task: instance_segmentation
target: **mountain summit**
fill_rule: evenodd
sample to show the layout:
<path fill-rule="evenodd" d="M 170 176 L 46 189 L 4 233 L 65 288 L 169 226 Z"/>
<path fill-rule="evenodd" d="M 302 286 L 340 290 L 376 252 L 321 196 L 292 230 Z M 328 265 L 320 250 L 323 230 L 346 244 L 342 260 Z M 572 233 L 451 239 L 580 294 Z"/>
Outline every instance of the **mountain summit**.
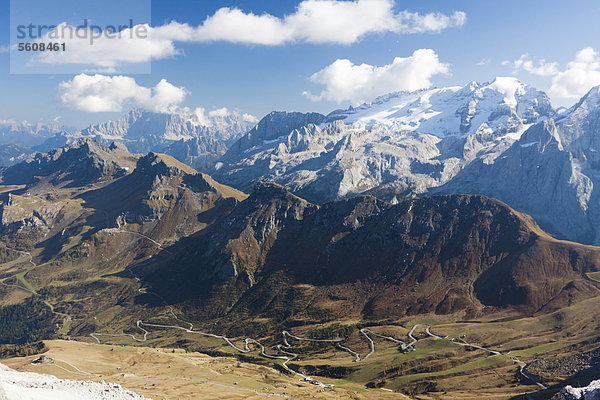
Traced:
<path fill-rule="evenodd" d="M 368 193 L 386 200 L 430 193 L 470 193 L 496 197 L 518 210 L 529 213 L 547 230 L 560 237 L 587 243 L 600 243 L 600 197 L 595 188 L 600 186 L 600 88 L 593 88 L 571 109 L 555 112 L 546 94 L 513 78 L 500 77 L 486 83 L 472 82 L 465 86 L 392 93 L 356 108 L 335 111 L 326 116 L 292 113 L 270 114 L 261 121 L 256 129 L 235 143 L 210 171 L 216 179 L 248 192 L 254 183 L 264 178 L 273 180 L 315 204 Z"/>
<path fill-rule="evenodd" d="M 511 77 L 497 77 L 492 82 L 482 83 L 472 82 L 464 87 L 455 87 L 428 89 L 415 92 L 398 92 L 379 97 L 372 102 L 358 107 L 335 111 L 327 116 L 326 121 L 342 120 L 346 124 L 358 123 L 368 129 L 375 126 L 391 127 L 398 131 L 416 131 L 443 137 L 451 135 L 470 135 L 482 129 L 490 129 L 497 134 L 516 133 L 525 125 L 535 122 L 542 117 L 552 117 L 555 113 L 546 94 Z"/>
<path fill-rule="evenodd" d="M 123 145 L 113 144 L 107 146 L 85 137 L 68 146 L 53 150 L 47 153 L 38 153 L 32 158 L 10 167 L 2 170 L 2 183 L 7 184 L 33 184 L 41 180 L 46 180 L 54 185 L 67 184 L 73 186 L 80 186 L 103 180 L 109 180 L 126 174 L 133 169 L 138 156 L 132 155 Z"/>
<path fill-rule="evenodd" d="M 177 112 L 173 113 L 162 113 L 152 112 L 140 109 L 134 109 L 120 119 L 92 125 L 84 129 L 76 135 L 95 139 L 107 143 L 114 141 L 124 143 L 132 151 L 137 153 L 158 152 L 170 154 L 182 161 L 198 168 L 203 169 L 212 164 L 216 158 L 225 153 L 227 147 L 253 127 L 257 121 L 253 116 L 235 111 L 231 112 L 225 109 L 217 110 L 206 113 L 202 110 L 192 113 Z"/>
<path fill-rule="evenodd" d="M 481 84 L 473 82 L 466 86 L 393 93 L 356 108 L 335 111 L 323 118 L 320 114 L 272 113 L 261 120 L 256 128 L 238 140 L 209 172 L 218 179 L 243 190 L 250 190 L 253 183 L 262 177 L 272 179 L 311 201 L 319 203 L 349 196 L 375 189 L 399 193 L 422 193 L 428 189 L 445 183 L 475 158 L 492 159 L 512 144 L 532 124 L 555 114 L 545 94 L 512 78 L 497 78 L 492 82 Z"/>

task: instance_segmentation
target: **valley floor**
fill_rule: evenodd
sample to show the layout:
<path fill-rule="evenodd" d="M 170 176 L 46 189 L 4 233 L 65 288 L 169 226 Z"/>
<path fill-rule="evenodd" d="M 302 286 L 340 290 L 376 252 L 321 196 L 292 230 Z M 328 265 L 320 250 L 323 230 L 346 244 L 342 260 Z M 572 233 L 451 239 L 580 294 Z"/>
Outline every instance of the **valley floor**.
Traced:
<path fill-rule="evenodd" d="M 53 363 L 38 365 L 30 363 L 39 356 L 21 357 L 3 360 L 3 364 L 15 370 L 53 375 L 62 379 L 101 381 L 114 383 L 151 399 L 246 399 L 271 397 L 278 398 L 359 399 L 363 398 L 406 399 L 403 395 L 382 390 L 367 390 L 360 388 L 353 390 L 336 388 L 332 390 L 325 389 L 300 381 L 297 377 L 285 375 L 269 367 L 241 362 L 233 358 L 223 357 L 212 357 L 197 353 L 186 353 L 178 349 L 160 349 L 115 345 L 100 345 L 73 341 L 54 340 L 45 342 L 50 350 L 44 354 L 53 360 Z"/>

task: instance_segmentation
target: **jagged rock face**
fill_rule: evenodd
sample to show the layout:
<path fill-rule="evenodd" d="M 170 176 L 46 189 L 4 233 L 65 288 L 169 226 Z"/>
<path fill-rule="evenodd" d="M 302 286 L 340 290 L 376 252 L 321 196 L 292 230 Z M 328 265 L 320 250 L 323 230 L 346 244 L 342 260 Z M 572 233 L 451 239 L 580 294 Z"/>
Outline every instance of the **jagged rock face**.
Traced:
<path fill-rule="evenodd" d="M 243 152 L 245 150 L 266 140 L 273 140 L 288 134 L 295 129 L 306 126 L 310 124 L 318 124 L 323 121 L 325 117 L 319 113 L 277 112 L 272 112 L 259 121 L 257 126 L 253 128 L 250 132 L 235 143 L 229 153 Z"/>
<path fill-rule="evenodd" d="M 543 226 L 554 232 L 578 241 L 590 243 L 596 235 L 594 226 L 587 213 L 593 193 L 593 181 L 576 169 L 576 163 L 571 153 L 565 150 L 562 144 L 559 131 L 552 120 L 546 120 L 526 131 L 523 136 L 491 164 L 478 160 L 470 164 L 448 183 L 432 192 L 456 193 L 457 192 L 481 194 L 500 199 L 515 208 L 531 215 Z"/>
<path fill-rule="evenodd" d="M 108 140 L 129 139 L 133 140 L 143 138 L 153 137 L 175 141 L 182 139 L 190 139 L 196 137 L 211 137 L 225 141 L 230 141 L 243 134 L 252 127 L 253 119 L 234 113 L 220 116 L 216 116 L 204 121 L 198 121 L 191 117 L 178 113 L 157 113 L 138 109 L 134 109 L 122 118 L 118 120 L 92 125 L 80 133 L 85 136 L 98 136 Z"/>
<path fill-rule="evenodd" d="M 500 155 L 491 163 L 484 160 L 477 160 L 463 170 L 447 184 L 431 191 L 450 193 L 477 193 L 497 198 L 517 209 L 532 215 L 544 228 L 561 237 L 589 244 L 600 244 L 600 194 L 597 189 L 600 184 L 600 156 L 596 150 L 600 145 L 598 137 L 600 126 L 600 88 L 594 88 L 574 106 L 557 117 L 556 122 L 550 119 L 529 128 L 518 141 Z"/>
<path fill-rule="evenodd" d="M 553 395 L 552 400 L 600 400 L 600 380 L 596 380 L 591 382 L 588 386 L 575 388 L 571 386 L 567 386 L 554 396 Z"/>
<path fill-rule="evenodd" d="M 327 116 L 326 121 L 342 120 L 347 124 L 356 123 L 367 128 L 384 125 L 390 127 L 397 131 L 416 131 L 442 137 L 473 134 L 483 127 L 489 128 L 498 136 L 516 132 L 526 124 L 534 123 L 541 117 L 552 117 L 555 113 L 546 94 L 522 83 L 514 78 L 498 77 L 494 81 L 482 84 L 473 82 L 464 87 L 454 87 L 435 89 L 428 89 L 415 92 L 401 92 L 389 94 L 378 98 L 371 103 L 355 108 L 335 111 Z"/>
<path fill-rule="evenodd" d="M 217 179 L 248 191 L 256 181 L 265 178 L 284 185 L 299 195 L 317 203 L 359 194 L 387 182 L 393 182 L 407 190 L 417 190 L 434 185 L 453 171 L 458 165 L 458 158 L 452 157 L 442 161 L 435 159 L 440 157 L 440 139 L 434 136 L 410 133 L 395 136 L 388 128 L 382 127 L 366 132 L 353 130 L 352 126 L 337 121 L 321 127 L 313 124 L 297 128 L 281 138 L 249 144 L 244 152 L 236 152 L 236 143 L 209 173 Z M 428 176 L 424 171 L 432 171 Z"/>
<path fill-rule="evenodd" d="M 119 120 L 93 125 L 81 131 L 82 136 L 96 138 L 105 142 L 118 141 L 126 142 L 129 149 L 134 152 L 145 153 L 153 151 L 166 153 L 175 157 L 183 162 L 202 169 L 206 168 L 214 162 L 216 158 L 225 153 L 227 146 L 251 129 L 257 121 L 247 114 L 231 113 L 212 115 L 199 120 L 193 116 L 176 113 L 157 113 L 135 109 Z"/>
<path fill-rule="evenodd" d="M 9 144 L 31 146 L 41 145 L 46 140 L 58 134 L 71 132 L 74 129 L 63 127 L 56 123 L 46 124 L 36 123 L 38 124 L 18 123 L 12 121 L 0 120 L 0 145 Z"/>
<path fill-rule="evenodd" d="M 546 95 L 511 78 L 497 78 L 494 82 L 483 84 L 472 83 L 463 88 L 445 88 L 387 95 L 361 107 L 335 112 L 326 117 L 284 133 L 292 124 L 277 123 L 282 128 L 264 139 L 259 135 L 242 137 L 210 171 L 220 181 L 249 191 L 255 181 L 267 177 L 310 201 L 320 203 L 367 193 L 389 201 L 395 198 L 430 193 L 474 193 L 498 198 L 517 210 L 532 214 L 545 228 L 560 237 L 588 244 L 600 244 L 600 196 L 594 188 L 600 185 L 600 135 L 600 88 L 593 89 L 575 106 L 559 114 L 553 110 Z M 263 124 L 274 122 L 268 118 Z"/>
<path fill-rule="evenodd" d="M 175 160 L 169 160 L 167 157 L 151 153 L 137 161 L 137 166 L 132 175 L 128 181 L 147 184 L 145 196 L 141 199 L 139 213 L 132 216 L 128 211 L 125 218 L 134 220 L 129 222 L 141 222 L 145 220 L 153 220 L 160 219 L 164 213 L 173 208 L 182 195 L 181 191 L 185 190 L 184 183 L 184 179 L 189 173 L 192 178 L 198 174 L 195 170 L 183 165 L 179 166 Z"/>
<path fill-rule="evenodd" d="M 486 307 L 515 307 L 529 313 L 563 301 L 568 291 L 571 298 L 585 298 L 600 294 L 594 285 L 585 281 L 584 272 L 592 270 L 599 260 L 600 252 L 594 248 L 578 248 L 574 245 L 554 241 L 540 230 L 531 219 L 515 212 L 500 202 L 478 196 L 441 196 L 400 201 L 395 205 L 365 195 L 316 207 L 276 185 L 260 184 L 248 199 L 241 203 L 221 222 L 206 229 L 174 263 L 180 267 L 178 273 L 168 266 L 162 266 L 172 273 L 193 277 L 177 295 L 200 296 L 207 305 L 219 300 L 210 297 L 210 293 L 219 293 L 237 306 L 239 312 L 266 313 L 265 303 L 256 304 L 257 298 L 270 298 L 269 290 L 310 284 L 315 305 L 328 303 L 327 296 L 332 293 L 345 300 L 336 309 L 341 315 L 380 318 L 432 312 L 444 314 L 465 311 L 478 314 Z M 253 290 L 246 292 L 238 284 L 233 292 L 211 288 L 228 279 L 233 279 Z"/>
<path fill-rule="evenodd" d="M 511 78 L 497 78 L 494 82 L 483 84 L 472 83 L 463 88 L 432 89 L 409 93 L 401 92 L 379 98 L 370 104 L 331 113 L 326 118 L 317 114 L 273 113 L 264 118 L 255 129 L 235 143 L 209 173 L 217 179 L 248 191 L 254 182 L 265 177 L 283 185 L 311 201 L 318 203 L 351 196 L 372 190 L 405 194 L 425 192 L 429 188 L 444 184 L 473 159 L 493 159 L 517 139 L 527 125 L 555 114 L 546 95 Z"/>
<path fill-rule="evenodd" d="M 151 229 L 156 237 L 175 238 L 186 236 L 204 227 L 212 221 L 199 216 L 204 212 L 213 209 L 224 212 L 246 197 L 243 193 L 220 185 L 207 176 L 165 154 L 150 153 L 138 160 L 135 170 L 130 174 L 87 196 L 86 201 L 92 205 L 109 202 L 112 206 L 109 213 L 116 228 L 128 224 L 137 224 L 137 229 Z"/>
<path fill-rule="evenodd" d="M 1 221 L 1 229 L 2 233 L 17 232 L 25 230 L 29 230 L 44 234 L 49 230 L 53 222 L 60 216 L 63 206 L 47 199 L 42 198 L 9 194 L 7 199 L 4 203 L 0 205 Z"/>
<path fill-rule="evenodd" d="M 557 118 L 557 123 L 560 128 L 560 135 L 563 146 L 579 158 L 589 158 L 597 163 L 600 149 L 600 87 L 596 87 L 589 91 L 577 104 Z"/>
<path fill-rule="evenodd" d="M 129 153 L 126 149 L 116 146 L 108 147 L 88 139 L 82 139 L 69 146 L 53 150 L 48 153 L 37 153 L 35 157 L 5 169 L 2 173 L 3 184 L 22 184 L 31 185 L 42 179 L 46 179 L 54 185 L 67 184 L 73 186 L 81 186 L 103 180 L 109 180 L 126 174 L 135 164 L 137 157 Z"/>

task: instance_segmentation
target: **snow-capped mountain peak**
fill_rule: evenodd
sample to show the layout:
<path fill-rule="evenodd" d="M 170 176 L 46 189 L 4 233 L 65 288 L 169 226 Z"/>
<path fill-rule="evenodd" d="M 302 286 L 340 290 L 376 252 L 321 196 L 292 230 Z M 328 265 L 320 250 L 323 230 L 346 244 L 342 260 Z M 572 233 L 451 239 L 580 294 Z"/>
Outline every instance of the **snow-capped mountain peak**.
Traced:
<path fill-rule="evenodd" d="M 600 154 L 597 153 L 600 148 L 600 136 L 598 128 L 600 121 L 600 86 L 596 86 L 590 90 L 573 106 L 560 114 L 556 121 L 559 128 L 561 139 L 566 148 L 573 152 L 580 161 L 584 164 L 588 163 L 595 164 L 600 160 Z"/>
<path fill-rule="evenodd" d="M 366 103 L 358 107 L 334 111 L 326 118 L 325 123 L 340 119 L 347 124 L 356 124 L 368 129 L 377 126 L 387 126 L 399 131 L 415 131 L 434 135 L 439 137 L 468 135 L 477 132 L 484 124 L 501 135 L 522 130 L 523 126 L 537 120 L 541 117 L 549 117 L 555 115 L 549 100 L 544 93 L 524 84 L 515 78 L 509 77 L 499 77 L 490 82 L 484 83 L 471 82 L 463 87 L 451 87 L 426 89 L 413 92 L 398 92 L 379 97 L 370 103 Z"/>
<path fill-rule="evenodd" d="M 256 125 L 257 119 L 251 115 L 223 108 L 206 112 L 202 107 L 191 110 L 186 108 L 175 112 L 153 112 L 141 109 L 134 109 L 119 119 L 92 125 L 78 133 L 74 137 L 89 137 L 107 143 L 116 141 L 125 143 L 132 152 L 138 153 L 157 152 L 169 154 L 201 170 L 212 163 L 225 152 L 228 146 L 247 132 Z"/>
<path fill-rule="evenodd" d="M 82 136 L 98 137 L 104 140 L 136 140 L 141 137 L 148 136 L 154 136 L 161 139 L 170 141 L 185 140 L 203 136 L 210 136 L 223 141 L 230 141 L 240 136 L 249 130 L 257 122 L 254 117 L 236 112 L 231 112 L 226 109 L 215 110 L 205 114 L 203 109 L 197 109 L 193 112 L 157 113 L 139 109 L 134 109 L 118 120 L 92 125 L 81 132 Z"/>
<path fill-rule="evenodd" d="M 518 103 L 517 98 L 526 94 L 527 90 L 527 86 L 514 77 L 496 77 L 493 81 L 486 85 L 482 86 L 481 90 L 490 90 L 504 95 L 504 101 L 508 106 L 516 107 Z"/>

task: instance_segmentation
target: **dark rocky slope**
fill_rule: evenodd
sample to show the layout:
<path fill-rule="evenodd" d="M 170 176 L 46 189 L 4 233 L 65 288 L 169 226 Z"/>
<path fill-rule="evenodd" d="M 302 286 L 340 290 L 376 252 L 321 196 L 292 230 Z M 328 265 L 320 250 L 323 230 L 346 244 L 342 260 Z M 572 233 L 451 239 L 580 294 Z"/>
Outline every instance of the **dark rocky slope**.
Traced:
<path fill-rule="evenodd" d="M 263 316 L 271 319 L 343 317 L 385 318 L 432 312 L 443 314 L 459 312 L 476 315 L 498 308 L 511 308 L 524 313 L 545 312 L 600 293 L 597 287 L 585 279 L 585 272 L 595 270 L 600 264 L 600 249 L 554 240 L 543 232 L 530 217 L 516 212 L 501 202 L 481 196 L 467 195 L 450 195 L 400 201 L 396 206 L 366 195 L 317 207 L 273 184 L 259 184 L 249 198 L 241 203 L 225 218 L 176 246 L 176 257 L 158 260 L 151 266 L 145 265 L 146 277 L 174 302 L 193 304 L 198 318 L 217 317 Z"/>

